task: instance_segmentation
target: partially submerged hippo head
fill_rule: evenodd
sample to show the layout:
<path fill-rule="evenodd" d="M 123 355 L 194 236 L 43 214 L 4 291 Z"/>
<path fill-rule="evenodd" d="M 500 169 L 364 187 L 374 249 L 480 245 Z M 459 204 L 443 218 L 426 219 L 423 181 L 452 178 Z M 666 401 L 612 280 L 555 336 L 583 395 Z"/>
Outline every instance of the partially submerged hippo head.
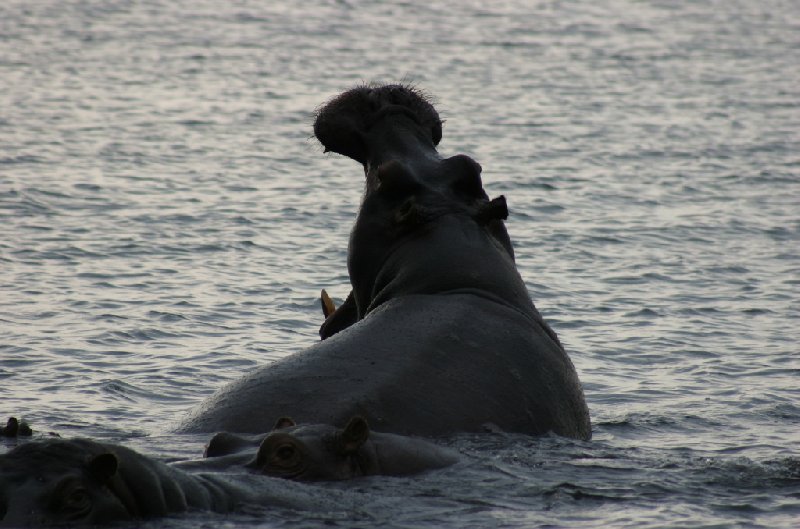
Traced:
<path fill-rule="evenodd" d="M 374 474 L 375 461 L 359 452 L 369 436 L 369 429 L 365 420 L 359 417 L 351 420 L 343 430 L 327 425 L 313 425 L 297 426 L 291 419 L 285 418 L 280 420 L 274 431 L 263 440 L 254 459 L 247 466 L 266 475 L 304 481 L 323 480 L 341 480 L 363 475 Z"/>
<path fill-rule="evenodd" d="M 343 429 L 324 424 L 298 425 L 290 418 L 280 418 L 271 433 L 253 436 L 241 435 L 224 432 L 216 434 L 209 442 L 204 455 L 209 458 L 218 458 L 234 462 L 236 457 L 253 452 L 253 448 L 257 448 L 256 454 L 244 466 L 250 470 L 265 475 L 301 481 L 341 480 L 370 475 L 407 475 L 450 465 L 457 461 L 457 457 L 453 452 L 425 440 L 408 436 L 371 432 L 365 419 L 355 415 Z"/>
<path fill-rule="evenodd" d="M 425 440 L 399 435 L 370 432 L 367 422 L 364 418 L 357 416 L 351 419 L 344 428 L 340 429 L 327 425 L 297 425 L 289 418 L 280 418 L 275 428 L 261 443 L 256 456 L 247 466 L 266 475 L 304 481 L 327 480 L 341 480 L 370 475 L 408 475 L 453 464 L 457 458 L 453 453 Z"/>
<path fill-rule="evenodd" d="M 41 526 L 80 526 L 106 524 L 119 521 L 158 517 L 194 509 L 228 512 L 249 496 L 234 485 L 229 486 L 223 481 L 208 482 L 202 475 L 192 475 L 123 446 L 84 439 L 29 441 L 0 456 L 0 527 Z"/>
<path fill-rule="evenodd" d="M 0 436 L 7 437 L 30 437 L 33 433 L 29 425 L 24 420 L 20 421 L 15 417 L 10 417 L 7 421 L 6 426 L 0 428 Z"/>
<path fill-rule="evenodd" d="M 435 149 L 441 137 L 441 121 L 436 111 L 420 92 L 402 85 L 368 85 L 349 90 L 322 107 L 314 125 L 315 134 L 326 149 L 351 157 L 363 165 L 366 177 L 366 189 L 361 209 L 351 235 L 348 254 L 348 265 L 353 291 L 347 302 L 328 318 L 320 333 L 324 338 L 358 321 L 380 304 L 397 295 L 446 293 L 460 290 L 481 291 L 509 302 L 532 308 L 526 291 L 517 278 L 510 284 L 500 284 L 498 269 L 510 269 L 509 277 L 518 278 L 513 263 L 513 249 L 503 222 L 508 213 L 503 196 L 490 200 L 483 188 L 480 165 L 465 154 L 443 159 Z"/>
<path fill-rule="evenodd" d="M 118 456 L 102 444 L 82 439 L 68 440 L 52 440 L 22 444 L 0 457 L 0 526 L 18 527 L 24 525 L 88 525 L 129 519 L 140 512 L 134 492 L 128 489 L 117 473 L 120 466 Z"/>

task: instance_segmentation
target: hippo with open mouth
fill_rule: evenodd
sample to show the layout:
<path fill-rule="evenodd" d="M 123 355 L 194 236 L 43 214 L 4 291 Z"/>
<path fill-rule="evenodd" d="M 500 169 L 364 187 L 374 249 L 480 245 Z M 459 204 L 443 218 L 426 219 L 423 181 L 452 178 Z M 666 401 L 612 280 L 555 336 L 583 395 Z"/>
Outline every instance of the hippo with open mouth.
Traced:
<path fill-rule="evenodd" d="M 513 248 L 503 222 L 508 214 L 503 196 L 490 200 L 483 188 L 480 165 L 468 156 L 441 157 L 436 149 L 443 131 L 437 110 L 416 90 L 402 85 L 367 85 L 347 91 L 320 108 L 313 131 L 326 150 L 346 155 L 363 165 L 366 182 L 362 204 L 350 236 L 347 262 L 352 291 L 342 305 L 329 314 L 320 331 L 323 340 L 307 349 L 262 367 L 222 388 L 189 414 L 179 428 L 183 431 L 203 432 L 222 431 L 258 433 L 270 429 L 273 418 L 288 412 L 300 423 L 344 424 L 353 415 L 363 416 L 378 431 L 423 436 L 492 430 L 533 434 L 553 433 L 583 440 L 591 437 L 589 414 L 576 370 L 557 337 L 538 312 L 515 265 Z"/>

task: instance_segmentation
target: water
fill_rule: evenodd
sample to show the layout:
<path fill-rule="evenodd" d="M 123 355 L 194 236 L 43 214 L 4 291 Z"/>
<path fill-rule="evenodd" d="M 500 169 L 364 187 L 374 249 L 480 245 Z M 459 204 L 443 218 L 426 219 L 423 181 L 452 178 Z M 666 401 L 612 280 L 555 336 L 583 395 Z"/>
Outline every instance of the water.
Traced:
<path fill-rule="evenodd" d="M 347 235 L 358 205 L 363 178 L 354 162 L 324 154 L 311 135 L 312 110 L 327 99 L 362 80 L 407 80 L 432 93 L 446 122 L 440 152 L 470 154 L 482 164 L 488 193 L 507 195 L 519 268 L 537 305 L 565 343 L 584 384 L 595 430 L 592 442 L 504 435 L 458 436 L 441 441 L 463 452 L 462 464 L 413 479 L 375 478 L 325 486 L 352 499 L 340 512 L 264 512 L 225 517 L 178 517 L 153 527 L 317 527 L 796 527 L 800 518 L 800 332 L 800 4 L 792 1 L 578 2 L 340 2 L 66 1 L 4 1 L 0 9 L 0 413 L 25 417 L 36 429 L 114 440 L 168 459 L 198 456 L 204 438 L 167 433 L 178 417 L 216 388 L 253 367 L 313 344 L 321 317 L 316 296 L 323 286 L 339 300 L 348 292 L 345 262 Z"/>

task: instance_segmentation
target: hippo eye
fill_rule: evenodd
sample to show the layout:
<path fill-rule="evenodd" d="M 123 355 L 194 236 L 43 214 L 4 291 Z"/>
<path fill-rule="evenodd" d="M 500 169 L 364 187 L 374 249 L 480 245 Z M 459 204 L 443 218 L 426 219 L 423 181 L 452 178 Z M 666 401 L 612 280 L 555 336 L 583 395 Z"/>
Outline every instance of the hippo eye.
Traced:
<path fill-rule="evenodd" d="M 306 453 L 303 442 L 286 433 L 273 433 L 263 441 L 255 458 L 248 466 L 259 472 L 272 476 L 292 478 L 302 471 L 305 463 Z"/>
<path fill-rule="evenodd" d="M 81 486 L 68 483 L 58 489 L 54 492 L 56 503 L 54 510 L 67 519 L 77 519 L 85 515 L 91 508 L 91 498 L 87 489 Z"/>
<path fill-rule="evenodd" d="M 82 488 L 78 488 L 71 492 L 65 500 L 64 505 L 69 508 L 81 508 L 89 502 L 89 495 L 87 491 Z"/>
<path fill-rule="evenodd" d="M 276 458 L 282 462 L 287 462 L 293 458 L 296 453 L 296 449 L 294 445 L 288 444 L 284 444 L 277 448 L 275 452 Z"/>

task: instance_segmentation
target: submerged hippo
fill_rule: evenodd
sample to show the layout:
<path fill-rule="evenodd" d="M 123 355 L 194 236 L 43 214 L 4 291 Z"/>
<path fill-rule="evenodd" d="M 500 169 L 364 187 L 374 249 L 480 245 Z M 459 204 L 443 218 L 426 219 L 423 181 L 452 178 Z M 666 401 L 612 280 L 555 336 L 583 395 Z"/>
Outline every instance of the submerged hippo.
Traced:
<path fill-rule="evenodd" d="M 308 489 L 264 476 L 254 476 L 246 474 L 189 473 L 121 446 L 84 439 L 32 441 L 18 446 L 6 454 L 0 455 L 0 527 L 13 527 L 51 525 L 64 526 L 105 524 L 119 521 L 152 518 L 189 511 L 231 512 L 244 505 L 299 508 L 320 508 L 327 511 L 335 507 L 335 503 L 325 498 L 334 493 Z"/>
<path fill-rule="evenodd" d="M 6 426 L 0 428 L 0 436 L 7 437 L 30 437 L 33 432 L 27 422 L 18 420 L 16 417 L 10 417 L 7 421 Z"/>
<path fill-rule="evenodd" d="M 362 163 L 366 177 L 365 195 L 348 243 L 348 268 L 352 290 L 346 301 L 329 315 L 320 332 L 324 340 L 306 349 L 253 371 L 218 391 L 191 413 L 179 428 L 184 431 L 227 431 L 256 433 L 268 429 L 272 418 L 290 410 L 299 423 L 342 424 L 354 415 L 362 416 L 379 431 L 425 436 L 496 429 L 532 434 L 553 433 L 586 440 L 591 434 L 588 410 L 576 371 L 557 337 L 537 311 L 516 268 L 512 245 L 503 222 L 508 214 L 503 196 L 490 201 L 482 186 L 480 165 L 464 154 L 444 159 L 436 150 L 442 131 L 438 113 L 418 92 L 402 85 L 361 86 L 340 95 L 319 110 L 313 130 L 326 150 L 342 154 Z"/>
<path fill-rule="evenodd" d="M 244 453 L 247 468 L 262 474 L 302 481 L 325 480 L 340 480 L 369 475 L 408 475 L 451 465 L 458 459 L 455 453 L 421 439 L 385 433 L 371 432 L 365 419 L 361 417 L 353 417 L 342 430 L 329 425 L 296 425 L 292 419 L 281 418 L 269 434 L 246 436 L 220 432 L 212 438 L 206 449 L 205 456 L 211 458 Z M 255 458 L 251 455 L 257 446 Z"/>

